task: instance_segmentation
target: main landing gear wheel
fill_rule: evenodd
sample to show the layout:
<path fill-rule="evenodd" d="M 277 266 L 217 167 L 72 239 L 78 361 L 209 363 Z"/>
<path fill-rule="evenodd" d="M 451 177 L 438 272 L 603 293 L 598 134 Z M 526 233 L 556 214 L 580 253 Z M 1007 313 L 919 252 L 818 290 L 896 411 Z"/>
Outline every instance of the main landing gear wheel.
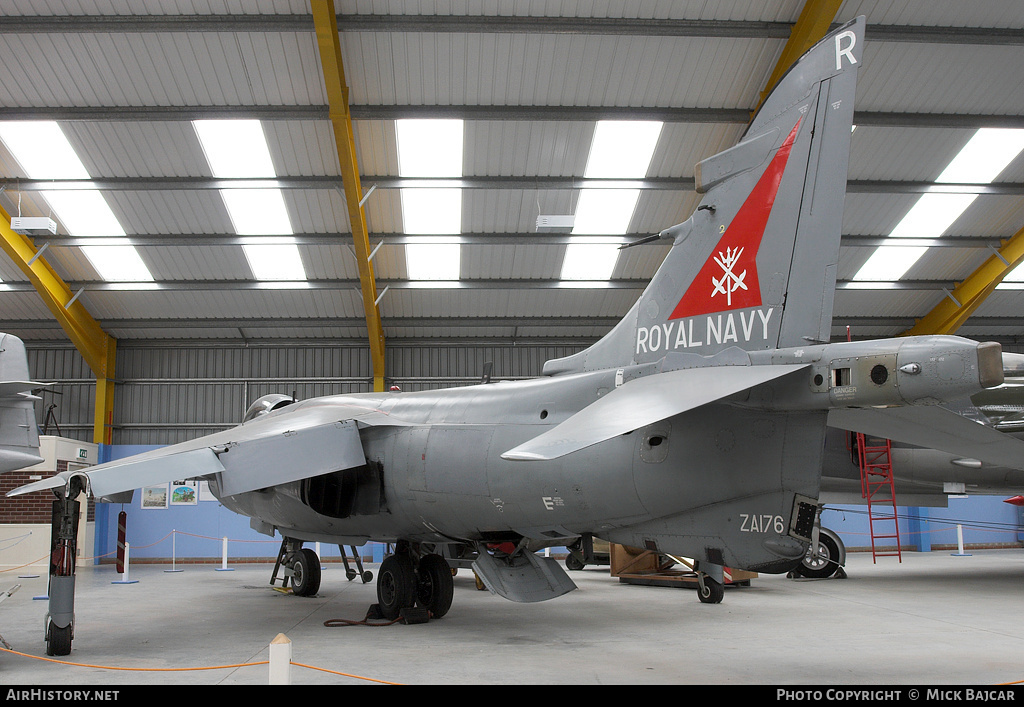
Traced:
<path fill-rule="evenodd" d="M 319 558 L 313 549 L 303 548 L 297 554 L 291 567 L 292 573 L 292 590 L 294 595 L 301 596 L 313 596 L 318 592 L 321 582 L 321 570 Z"/>
<path fill-rule="evenodd" d="M 436 554 L 428 554 L 419 561 L 416 592 L 419 605 L 428 610 L 432 618 L 437 619 L 445 615 L 451 607 L 454 584 L 450 567 L 444 558 Z"/>
<path fill-rule="evenodd" d="M 698 573 L 698 598 L 702 603 L 715 604 L 721 603 L 724 597 L 724 584 L 702 573 Z"/>
<path fill-rule="evenodd" d="M 406 554 L 393 554 L 384 559 L 378 572 L 377 585 L 378 606 L 382 617 L 389 620 L 398 618 L 402 609 L 413 607 L 416 601 L 417 581 L 411 558 Z"/>

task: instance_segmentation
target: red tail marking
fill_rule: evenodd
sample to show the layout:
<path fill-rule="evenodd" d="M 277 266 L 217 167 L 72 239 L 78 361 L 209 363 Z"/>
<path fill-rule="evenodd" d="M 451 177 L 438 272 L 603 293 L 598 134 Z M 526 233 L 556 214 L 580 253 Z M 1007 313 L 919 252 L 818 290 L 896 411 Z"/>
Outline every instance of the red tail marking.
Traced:
<path fill-rule="evenodd" d="M 800 123 L 798 121 L 741 207 L 711 254 L 669 317 L 670 320 L 728 310 L 760 306 L 762 302 L 756 266 L 756 257 Z"/>

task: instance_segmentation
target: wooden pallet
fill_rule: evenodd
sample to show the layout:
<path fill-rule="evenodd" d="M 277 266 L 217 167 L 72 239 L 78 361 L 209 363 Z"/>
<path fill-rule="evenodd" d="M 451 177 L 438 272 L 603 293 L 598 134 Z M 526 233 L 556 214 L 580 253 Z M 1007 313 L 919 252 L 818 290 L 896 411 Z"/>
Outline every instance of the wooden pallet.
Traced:
<path fill-rule="evenodd" d="M 609 573 L 623 583 L 647 586 L 656 586 L 690 588 L 696 589 L 698 585 L 697 573 L 691 560 L 649 551 L 612 544 L 610 548 L 611 568 Z M 725 568 L 725 585 L 749 586 L 750 580 L 757 577 L 757 573 Z"/>

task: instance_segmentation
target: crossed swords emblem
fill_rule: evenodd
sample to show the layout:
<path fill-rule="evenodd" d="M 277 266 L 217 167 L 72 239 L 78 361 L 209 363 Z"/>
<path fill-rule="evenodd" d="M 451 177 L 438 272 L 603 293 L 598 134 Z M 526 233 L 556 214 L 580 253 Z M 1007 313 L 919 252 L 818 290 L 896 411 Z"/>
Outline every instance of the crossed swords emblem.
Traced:
<path fill-rule="evenodd" d="M 712 278 L 714 289 L 711 295 L 713 297 L 720 293 L 725 295 L 727 299 L 727 306 L 731 306 L 731 294 L 739 289 L 748 290 L 744 280 L 748 271 L 744 270 L 738 275 L 732 272 L 744 250 L 743 246 L 736 249 L 727 248 L 724 254 L 720 251 L 714 258 L 715 262 L 723 269 L 724 273 L 720 279 Z"/>

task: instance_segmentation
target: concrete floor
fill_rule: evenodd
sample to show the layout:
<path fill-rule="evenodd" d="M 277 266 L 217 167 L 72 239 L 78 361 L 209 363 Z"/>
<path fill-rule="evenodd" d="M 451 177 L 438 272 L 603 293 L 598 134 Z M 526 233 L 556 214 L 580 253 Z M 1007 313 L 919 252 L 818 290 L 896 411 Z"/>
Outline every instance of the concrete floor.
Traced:
<path fill-rule="evenodd" d="M 268 665 L 189 672 L 152 672 L 156 669 L 232 665 L 268 660 L 268 644 L 281 632 L 292 640 L 294 662 L 352 675 L 405 684 L 705 684 L 728 685 L 991 685 L 1024 680 L 1024 634 L 1021 629 L 1024 550 L 973 550 L 968 558 L 945 551 L 904 554 L 903 562 L 856 552 L 848 558 L 848 579 L 798 580 L 762 574 L 748 587 L 729 587 L 722 605 L 701 605 L 692 590 L 626 585 L 609 576 L 607 567 L 569 573 L 580 588 L 563 598 L 538 604 L 515 604 L 475 588 L 471 573 L 464 570 L 457 575 L 453 608 L 445 618 L 416 625 L 325 627 L 330 619 L 362 619 L 376 597 L 375 583 L 347 582 L 341 565 L 327 564 L 319 596 L 306 599 L 283 594 L 268 587 L 272 565 L 238 565 L 230 572 L 216 571 L 212 565 L 190 565 L 181 573 L 165 573 L 166 565 L 135 565 L 129 574 L 136 584 L 112 584 L 121 578 L 110 565 L 78 570 L 76 635 L 69 661 L 80 664 L 150 670 L 136 673 L 65 665 L 0 652 L 0 684 L 30 686 L 97 686 L 175 684 L 260 685 L 268 682 Z M 48 602 L 32 598 L 46 593 L 46 577 L 22 578 L 29 570 L 0 571 L 0 592 L 20 583 L 22 588 L 0 605 L 0 633 L 16 651 L 43 657 L 42 629 Z M 361 679 L 292 666 L 292 684 L 367 684 Z"/>

